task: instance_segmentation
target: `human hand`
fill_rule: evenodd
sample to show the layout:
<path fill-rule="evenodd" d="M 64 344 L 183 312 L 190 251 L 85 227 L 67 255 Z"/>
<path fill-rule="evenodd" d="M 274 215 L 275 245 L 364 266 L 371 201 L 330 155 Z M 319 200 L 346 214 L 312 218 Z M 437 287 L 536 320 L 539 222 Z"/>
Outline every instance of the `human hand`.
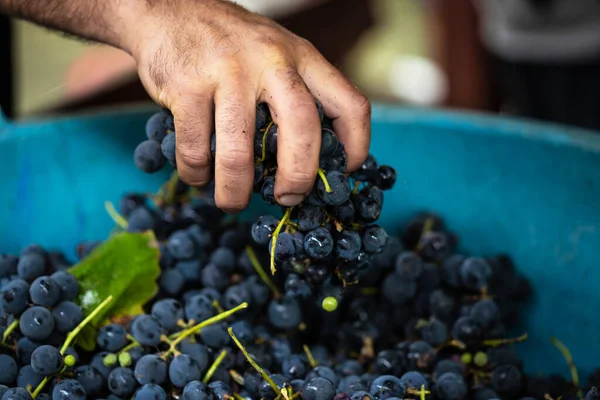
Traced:
<path fill-rule="evenodd" d="M 148 5 L 126 41 L 128 49 L 137 61 L 139 76 L 151 97 L 174 114 L 177 142 L 177 166 L 180 178 L 188 184 L 201 187 L 213 177 L 210 144 L 211 134 L 216 131 L 215 198 L 217 206 L 232 213 L 245 208 L 251 195 L 254 173 L 254 144 L 256 103 L 267 103 L 278 129 L 278 167 L 275 195 L 279 203 L 286 206 L 296 205 L 310 192 L 318 169 L 321 132 L 321 126 L 315 103 L 315 98 L 323 105 L 326 115 L 334 120 L 334 128 L 347 153 L 349 171 L 358 168 L 367 156 L 370 139 L 370 105 L 367 99 L 307 41 L 296 36 L 271 20 L 223 0 L 201 0 L 176 2 L 165 0 L 146 0 Z"/>

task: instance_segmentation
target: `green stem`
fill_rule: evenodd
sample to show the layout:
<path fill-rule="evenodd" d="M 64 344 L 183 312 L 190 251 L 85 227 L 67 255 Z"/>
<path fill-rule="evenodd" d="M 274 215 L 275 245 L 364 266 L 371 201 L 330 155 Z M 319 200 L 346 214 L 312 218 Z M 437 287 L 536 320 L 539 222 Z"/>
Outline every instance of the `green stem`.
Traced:
<path fill-rule="evenodd" d="M 105 201 L 105 208 L 110 217 L 114 220 L 113 221 L 123 229 L 127 229 L 128 223 L 126 219 L 118 213 L 111 201 Z"/>
<path fill-rule="evenodd" d="M 9 337 L 10 335 L 16 328 L 19 324 L 19 320 L 17 319 L 15 319 L 8 327 L 4 333 L 3 336 L 2 344 L 4 344 Z"/>
<path fill-rule="evenodd" d="M 174 335 L 173 340 L 170 345 L 170 348 L 166 354 L 168 355 L 174 352 L 177 344 L 187 337 L 194 334 L 203 328 L 221 321 L 227 318 L 237 312 L 248 307 L 248 303 L 244 302 L 232 309 L 212 317 L 192 327 L 182 331 Z"/>
<path fill-rule="evenodd" d="M 331 193 L 332 191 L 323 169 L 319 168 L 318 170 L 318 174 L 321 179 L 323 182 L 327 193 Z"/>
<path fill-rule="evenodd" d="M 72 331 L 68 334 L 66 339 L 60 351 L 61 354 L 64 355 L 67 349 L 77 336 L 80 332 L 92 319 L 96 317 L 101 310 L 109 303 L 114 299 L 111 294 L 93 311 Z"/>
<path fill-rule="evenodd" d="M 214 300 L 212 304 L 215 309 L 216 309 L 218 313 L 221 313 L 225 311 L 221 306 L 218 300 Z"/>
<path fill-rule="evenodd" d="M 567 347 L 558 339 L 553 336 L 550 340 L 553 345 L 555 345 L 562 354 L 566 361 L 568 365 L 572 378 L 573 384 L 577 390 L 577 396 L 582 399 L 582 394 L 581 390 L 579 386 L 579 379 L 578 372 L 573 359 L 571 353 Z"/>
<path fill-rule="evenodd" d="M 526 333 L 518 337 L 510 339 L 511 338 L 503 339 L 494 339 L 484 340 L 482 344 L 485 346 L 493 347 L 497 347 L 502 345 L 526 341 L 528 337 L 528 334 Z"/>
<path fill-rule="evenodd" d="M 312 353 L 309 348 L 305 343 L 303 346 L 303 347 L 304 352 L 306 353 L 309 364 L 313 370 L 317 365 L 317 363 L 312 354 Z"/>
<path fill-rule="evenodd" d="M 252 366 L 263 378 L 271 387 L 278 396 L 280 394 L 280 390 L 274 382 L 270 377 L 252 358 L 246 350 L 242 344 L 237 338 L 233 332 L 233 330 L 230 326 L 228 329 L 229 334 L 232 338 L 240 350 L 244 355 L 248 361 Z"/>
<path fill-rule="evenodd" d="M 273 293 L 275 298 L 279 298 L 280 294 L 276 286 L 268 276 L 266 272 L 262 267 L 256 256 L 255 252 L 251 246 L 247 246 L 246 251 L 251 262 L 251 263 L 259 276 L 266 285 L 271 289 Z"/>
<path fill-rule="evenodd" d="M 43 389 L 47 383 L 51 378 L 51 377 L 47 376 L 49 377 L 45 377 L 40 384 L 36 387 L 35 391 L 31 394 L 31 397 L 34 399 L 38 396 Z"/>
<path fill-rule="evenodd" d="M 290 216 L 291 210 L 292 212 L 293 207 L 287 209 L 283 217 L 276 228 L 272 236 L 271 247 L 270 262 L 270 266 L 272 275 L 274 275 L 276 271 L 275 262 L 275 252 L 276 242 L 279 234 L 282 228 L 286 223 Z"/>
<path fill-rule="evenodd" d="M 220 364 L 227 355 L 227 350 L 225 349 L 221 351 L 221 352 L 211 365 L 205 376 L 202 380 L 203 383 L 207 384 Z"/>
<path fill-rule="evenodd" d="M 266 158 L 267 136 L 270 129 L 273 125 L 275 121 L 271 121 L 267 126 L 264 132 L 262 139 L 262 152 L 260 160 L 254 164 L 257 166 L 263 163 Z"/>

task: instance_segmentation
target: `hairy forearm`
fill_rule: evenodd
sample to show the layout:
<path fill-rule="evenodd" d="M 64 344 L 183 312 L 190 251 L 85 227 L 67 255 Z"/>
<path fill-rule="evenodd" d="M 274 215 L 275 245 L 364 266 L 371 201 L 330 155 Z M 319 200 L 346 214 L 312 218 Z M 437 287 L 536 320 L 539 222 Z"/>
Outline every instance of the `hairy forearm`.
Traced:
<path fill-rule="evenodd" d="M 127 39 L 123 33 L 122 27 L 131 22 L 129 16 L 133 14 L 136 0 L 0 0 L 0 13 L 30 21 L 49 28 L 58 30 L 87 39 L 102 42 L 122 48 L 128 51 L 127 44 Z"/>

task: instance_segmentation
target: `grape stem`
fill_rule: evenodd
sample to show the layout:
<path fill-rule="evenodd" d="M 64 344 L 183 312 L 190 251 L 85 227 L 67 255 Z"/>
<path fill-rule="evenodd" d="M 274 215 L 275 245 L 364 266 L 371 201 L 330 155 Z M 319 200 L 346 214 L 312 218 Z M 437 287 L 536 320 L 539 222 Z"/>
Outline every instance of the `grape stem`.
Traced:
<path fill-rule="evenodd" d="M 317 365 L 317 363 L 312 354 L 312 353 L 309 348 L 305 343 L 303 346 L 304 353 L 305 352 L 310 366 L 314 369 Z"/>
<path fill-rule="evenodd" d="M 276 228 L 272 235 L 270 261 L 270 266 L 272 275 L 274 275 L 276 271 L 275 262 L 275 250 L 277 239 L 282 228 L 286 223 L 290 216 L 293 207 L 289 207 L 286 211 L 283 217 Z"/>
<path fill-rule="evenodd" d="M 75 329 L 68 334 L 66 339 L 59 353 L 64 356 L 67 349 L 81 331 L 92 319 L 96 317 L 101 310 L 109 303 L 114 299 L 110 294 L 106 299 L 95 308 Z M 46 376 L 31 395 L 35 399 L 43 389 L 47 383 L 51 378 Z"/>
<path fill-rule="evenodd" d="M 570 371 L 572 378 L 573 384 L 577 390 L 577 397 L 582 399 L 582 394 L 581 390 L 579 386 L 579 379 L 578 372 L 573 359 L 571 353 L 567 347 L 556 337 L 552 337 L 550 340 L 553 345 L 557 347 L 557 348 L 562 354 L 566 361 Z"/>
<path fill-rule="evenodd" d="M 67 349 L 81 331 L 91 320 L 95 318 L 104 307 L 113 300 L 113 296 L 110 295 L 100 304 L 72 331 L 68 334 L 66 339 L 60 351 L 61 355 L 64 355 Z"/>
<path fill-rule="evenodd" d="M 414 395 L 418 395 L 420 396 L 420 400 L 425 400 L 426 396 L 426 395 L 431 393 L 430 391 L 425 389 L 425 385 L 422 385 L 420 389 L 419 390 L 412 388 L 407 388 L 407 393 L 410 394 Z"/>
<path fill-rule="evenodd" d="M 245 380 L 243 376 L 235 370 L 233 369 L 228 370 L 229 374 L 234 381 L 240 385 L 243 386 L 245 385 Z"/>
<path fill-rule="evenodd" d="M 218 301 L 218 300 L 215 299 L 212 304 L 215 309 L 216 309 L 218 313 L 223 313 L 225 311 L 221 306 Z"/>
<path fill-rule="evenodd" d="M 270 377 L 252 358 L 246 350 L 242 344 L 237 338 L 233 332 L 233 329 L 229 326 L 228 331 L 229 335 L 231 336 L 235 343 L 251 365 L 263 378 L 271 387 L 278 396 L 281 395 L 280 390 L 274 382 Z"/>
<path fill-rule="evenodd" d="M 19 320 L 17 319 L 15 319 L 8 327 L 4 333 L 3 336 L 2 344 L 4 344 L 9 337 L 10 335 L 16 328 L 19 324 Z"/>
<path fill-rule="evenodd" d="M 494 339 L 484 340 L 482 344 L 485 346 L 494 347 L 496 347 L 507 344 L 521 342 L 525 341 L 528 337 L 527 333 L 524 334 L 516 338 L 510 339 Z"/>
<path fill-rule="evenodd" d="M 213 375 L 216 370 L 228 353 L 226 349 L 223 349 L 218 356 L 214 361 L 208 370 L 206 374 L 202 380 L 203 383 L 207 384 Z"/>
<path fill-rule="evenodd" d="M 127 229 L 128 225 L 128 223 L 126 219 L 118 213 L 114 206 L 112 202 L 108 201 L 105 201 L 104 205 L 107 212 L 113 221 L 119 226 L 123 229 Z"/>
<path fill-rule="evenodd" d="M 261 279 L 272 291 L 275 298 L 279 298 L 281 296 L 276 286 L 269 277 L 259 262 L 253 249 L 251 246 L 247 246 L 246 251 L 252 265 L 257 273 Z"/>
<path fill-rule="evenodd" d="M 325 187 L 325 189 L 327 193 L 331 193 L 332 191 L 332 190 L 327 179 L 324 171 L 322 170 L 324 169 L 319 168 L 317 172 Z"/>
<path fill-rule="evenodd" d="M 199 331 L 203 328 L 221 321 L 227 318 L 237 312 L 248 307 L 248 302 L 243 302 L 234 308 L 212 317 L 190 328 L 184 330 L 174 335 L 173 340 L 170 344 L 170 349 L 166 352 L 165 357 L 172 353 L 176 352 L 176 345 L 184 339 L 189 336 L 194 334 Z"/>
<path fill-rule="evenodd" d="M 245 400 L 241 395 L 237 393 L 233 393 L 233 397 L 237 400 Z"/>
<path fill-rule="evenodd" d="M 261 140 L 262 142 L 261 157 L 256 163 L 255 161 L 255 166 L 257 166 L 263 163 L 266 158 L 266 146 L 267 136 L 270 129 L 273 125 L 275 121 L 270 121 L 266 128 L 265 129 L 263 136 Z"/>

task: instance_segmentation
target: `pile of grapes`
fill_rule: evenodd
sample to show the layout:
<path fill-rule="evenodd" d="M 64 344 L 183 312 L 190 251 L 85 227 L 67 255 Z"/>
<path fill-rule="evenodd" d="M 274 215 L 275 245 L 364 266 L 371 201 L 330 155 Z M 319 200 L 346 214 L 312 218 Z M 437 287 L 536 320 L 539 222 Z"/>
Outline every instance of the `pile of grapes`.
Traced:
<path fill-rule="evenodd" d="M 456 238 L 435 215 L 418 215 L 397 238 L 375 224 L 383 206 L 383 191 L 393 188 L 396 178 L 394 170 L 369 157 L 358 171 L 345 174 L 346 157 L 328 119 L 323 117 L 321 165 L 313 193 L 300 206 L 275 210 L 280 217 L 265 215 L 250 223 L 230 217 L 214 206 L 214 184 L 200 190 L 181 183 L 175 174 L 157 196 L 129 194 L 122 199 L 118 213 L 124 230 L 131 233 L 153 231 L 160 248 L 159 292 L 145 305 L 143 314 L 108 321 L 97 330 L 95 350 L 87 351 L 76 345 L 76 338 L 111 300 L 110 296 L 87 316 L 79 283 L 70 272 L 71 263 L 60 255 L 38 246 L 25 247 L 19 256 L 0 255 L 0 331 L 3 335 L 0 357 L 0 400 L 48 399 L 61 400 L 102 399 L 164 400 L 169 399 L 359 400 L 408 399 L 464 400 L 519 399 L 600 399 L 600 369 L 583 384 L 557 376 L 527 376 L 512 344 L 526 339 L 526 334 L 511 338 L 507 331 L 519 321 L 519 310 L 531 289 L 507 256 L 477 257 L 455 254 Z M 174 126 L 171 114 L 162 111 L 148 120 L 148 140 L 140 144 L 134 155 L 135 164 L 146 172 L 155 172 L 169 163 L 176 167 Z M 275 159 L 277 130 L 264 106 L 257 107 L 255 189 L 268 204 L 275 204 L 273 189 L 277 168 Z M 78 250 L 82 260 L 92 258 L 99 243 L 83 243 Z"/>

